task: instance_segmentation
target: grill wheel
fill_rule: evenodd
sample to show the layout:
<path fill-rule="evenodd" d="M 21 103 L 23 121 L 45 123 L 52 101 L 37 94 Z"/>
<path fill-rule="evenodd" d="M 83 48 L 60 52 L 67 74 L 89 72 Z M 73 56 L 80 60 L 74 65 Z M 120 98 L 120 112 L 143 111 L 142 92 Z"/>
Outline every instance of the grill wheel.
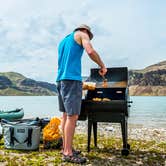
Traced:
<path fill-rule="evenodd" d="M 129 149 L 122 149 L 121 154 L 124 156 L 128 156 L 129 152 Z"/>
<path fill-rule="evenodd" d="M 129 154 L 130 146 L 131 145 L 127 144 L 127 148 L 123 147 L 122 151 L 121 149 L 121 154 L 124 156 L 128 156 Z"/>

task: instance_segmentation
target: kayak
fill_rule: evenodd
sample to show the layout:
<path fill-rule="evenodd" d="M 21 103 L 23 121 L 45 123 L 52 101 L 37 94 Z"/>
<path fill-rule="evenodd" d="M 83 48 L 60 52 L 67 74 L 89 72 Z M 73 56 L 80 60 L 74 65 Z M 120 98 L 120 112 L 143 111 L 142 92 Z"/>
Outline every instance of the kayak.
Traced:
<path fill-rule="evenodd" d="M 19 109 L 18 108 L 14 110 L 2 111 L 0 111 L 0 119 L 5 119 L 9 120 L 20 119 L 24 116 L 24 112 L 23 108 Z"/>

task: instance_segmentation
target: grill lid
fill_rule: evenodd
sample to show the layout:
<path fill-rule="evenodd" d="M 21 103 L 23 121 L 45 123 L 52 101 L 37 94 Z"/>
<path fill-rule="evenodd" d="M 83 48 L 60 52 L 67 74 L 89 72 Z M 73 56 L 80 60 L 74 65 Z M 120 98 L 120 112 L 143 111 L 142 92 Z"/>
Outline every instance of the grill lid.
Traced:
<path fill-rule="evenodd" d="M 117 68 L 107 68 L 107 72 L 105 76 L 106 81 L 107 79 L 107 84 L 106 88 L 117 87 L 127 87 L 128 79 L 128 71 L 127 67 L 117 67 L 119 68 L 115 67 Z M 99 74 L 99 70 L 101 69 L 98 68 L 92 68 L 90 73 L 90 77 L 89 77 L 88 81 L 95 82 L 96 84 L 96 88 L 104 88 L 103 83 L 103 77 Z"/>

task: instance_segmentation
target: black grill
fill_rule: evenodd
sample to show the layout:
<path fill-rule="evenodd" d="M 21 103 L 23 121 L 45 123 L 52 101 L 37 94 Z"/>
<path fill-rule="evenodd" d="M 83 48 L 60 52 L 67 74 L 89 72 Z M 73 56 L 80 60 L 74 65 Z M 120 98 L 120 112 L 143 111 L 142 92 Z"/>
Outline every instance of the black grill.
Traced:
<path fill-rule="evenodd" d="M 122 155 L 128 155 L 129 153 L 130 146 L 127 142 L 127 129 L 129 110 L 130 104 L 128 92 L 128 71 L 127 67 L 121 67 L 117 68 L 108 68 L 107 75 L 106 73 L 105 77 L 107 80 L 107 87 L 102 87 L 103 79 L 98 73 L 99 69 L 93 68 L 95 69 L 91 69 L 90 77 L 89 77 L 88 81 L 95 82 L 96 86 L 95 90 L 88 90 L 86 96 L 85 94 L 85 99 L 82 100 L 82 104 L 81 113 L 79 119 L 80 120 L 84 120 L 88 119 L 88 151 L 90 151 L 90 143 L 92 126 L 93 126 L 94 136 L 94 143 L 96 147 L 97 145 L 97 122 L 108 122 L 119 123 L 121 124 L 123 143 Z M 94 98 L 98 98 L 102 101 L 94 101 Z M 107 98 L 107 101 L 102 100 Z"/>

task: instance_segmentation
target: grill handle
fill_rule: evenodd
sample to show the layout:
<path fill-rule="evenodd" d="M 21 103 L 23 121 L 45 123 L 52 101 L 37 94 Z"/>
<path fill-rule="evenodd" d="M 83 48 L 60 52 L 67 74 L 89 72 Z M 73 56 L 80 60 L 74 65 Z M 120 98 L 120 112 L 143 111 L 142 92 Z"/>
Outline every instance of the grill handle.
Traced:
<path fill-rule="evenodd" d="M 131 101 L 127 101 L 127 103 L 132 103 L 134 102 L 130 100 Z M 128 104 L 128 107 L 132 107 L 130 106 L 132 105 Z"/>

